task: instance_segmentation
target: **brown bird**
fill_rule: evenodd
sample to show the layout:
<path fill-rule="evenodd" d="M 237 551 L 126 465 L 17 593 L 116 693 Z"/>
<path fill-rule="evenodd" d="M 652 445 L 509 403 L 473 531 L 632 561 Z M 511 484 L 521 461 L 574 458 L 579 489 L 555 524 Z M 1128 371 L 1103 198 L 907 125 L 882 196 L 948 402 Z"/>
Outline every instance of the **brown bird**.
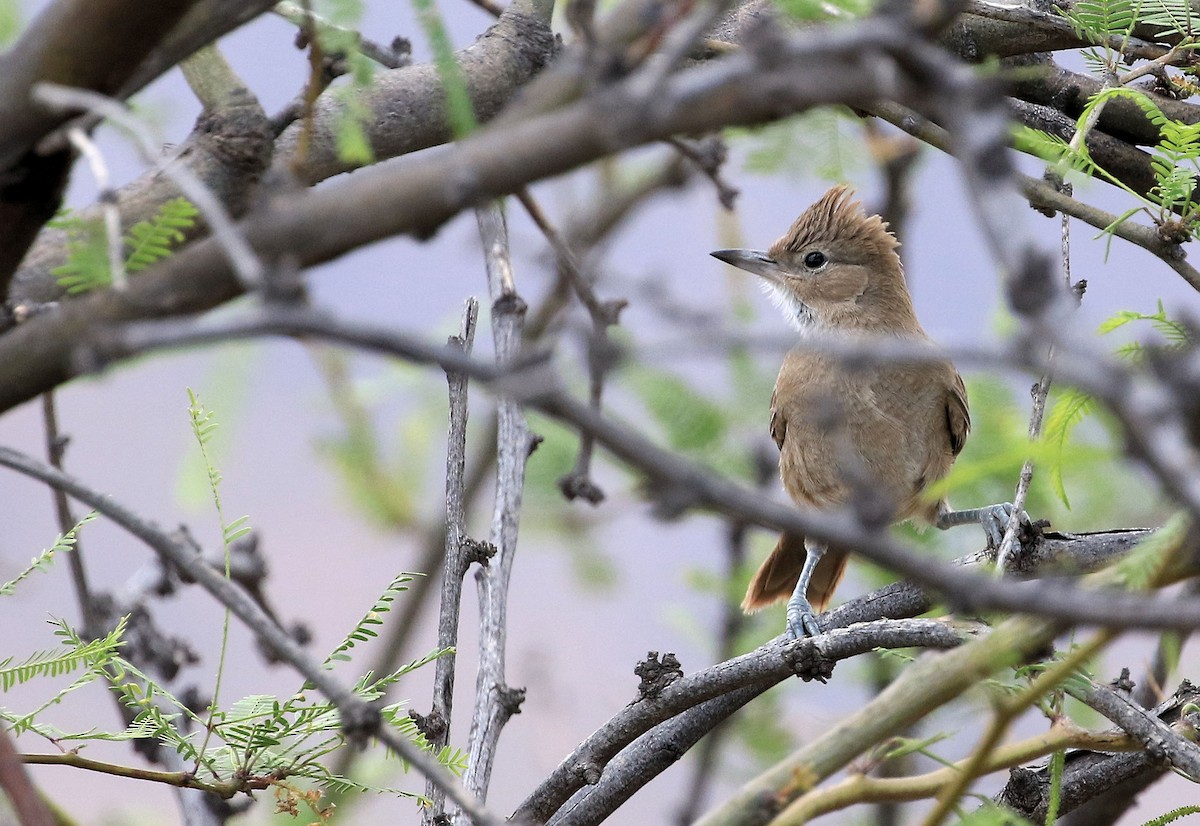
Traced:
<path fill-rule="evenodd" d="M 818 509 L 839 508 L 864 481 L 886 496 L 896 520 L 920 519 L 942 529 L 979 521 L 992 545 L 998 545 L 1014 507 L 1009 503 L 953 512 L 946 500 L 927 502 L 922 495 L 925 488 L 945 475 L 964 446 L 970 427 L 967 394 L 961 377 L 950 360 L 847 367 L 818 347 L 793 349 L 785 358 L 771 399 L 770 432 L 780 450 L 779 470 L 785 490 L 797 504 Z M 917 320 L 896 249 L 899 243 L 880 216 L 867 216 L 848 188 L 837 185 L 810 207 L 768 251 L 721 250 L 710 253 L 716 258 L 757 275 L 789 321 L 800 332 L 829 337 L 892 337 L 919 344 L 932 343 Z M 751 612 L 789 596 L 786 628 L 792 638 L 821 633 L 814 611 L 824 610 L 844 573 L 849 549 L 824 545 L 786 532 L 754 576 L 742 605 Z"/>

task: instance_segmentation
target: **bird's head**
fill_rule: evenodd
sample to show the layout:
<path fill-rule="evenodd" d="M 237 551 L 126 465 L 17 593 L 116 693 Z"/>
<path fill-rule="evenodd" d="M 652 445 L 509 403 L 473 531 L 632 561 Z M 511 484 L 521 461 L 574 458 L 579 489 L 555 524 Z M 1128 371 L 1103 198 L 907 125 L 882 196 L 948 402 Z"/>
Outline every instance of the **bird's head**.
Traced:
<path fill-rule="evenodd" d="M 811 206 L 793 223 L 789 230 L 766 251 L 735 249 L 713 251 L 713 257 L 762 277 L 764 286 L 796 329 L 859 329 L 879 333 L 904 333 L 919 329 L 896 250 L 898 242 L 879 215 L 866 215 L 858 201 L 851 200 L 853 190 L 837 185 Z"/>

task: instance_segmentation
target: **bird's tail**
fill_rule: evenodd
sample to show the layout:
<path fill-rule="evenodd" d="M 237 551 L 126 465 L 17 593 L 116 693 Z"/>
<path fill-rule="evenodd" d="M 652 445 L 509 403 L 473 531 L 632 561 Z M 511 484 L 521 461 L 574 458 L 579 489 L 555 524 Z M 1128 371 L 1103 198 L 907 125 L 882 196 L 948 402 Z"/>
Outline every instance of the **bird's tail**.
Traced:
<path fill-rule="evenodd" d="M 807 554 L 802 536 L 784 533 L 780 537 L 774 549 L 757 571 L 750 584 L 741 606 L 745 612 L 753 612 L 791 596 L 799 579 Z M 817 565 L 809 584 L 807 596 L 814 610 L 821 611 L 826 608 L 844 574 L 848 558 L 846 551 L 830 547 Z"/>

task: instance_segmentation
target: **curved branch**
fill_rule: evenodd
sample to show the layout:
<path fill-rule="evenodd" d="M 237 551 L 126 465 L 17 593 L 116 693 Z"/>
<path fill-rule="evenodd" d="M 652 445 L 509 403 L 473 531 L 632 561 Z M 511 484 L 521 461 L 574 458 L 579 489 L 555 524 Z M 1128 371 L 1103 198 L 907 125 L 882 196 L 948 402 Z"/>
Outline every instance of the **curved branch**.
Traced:
<path fill-rule="evenodd" d="M 302 267 L 327 261 L 358 247 L 398 233 L 429 234 L 461 209 L 475 205 L 480 199 L 510 193 L 531 182 L 566 172 L 590 161 L 680 132 L 702 131 L 725 125 L 759 122 L 835 100 L 864 104 L 877 95 L 871 89 L 888 89 L 901 98 L 919 96 L 889 54 L 907 47 L 902 28 L 889 18 L 871 18 L 853 26 L 798 35 L 672 77 L 649 97 L 638 97 L 630 80 L 596 90 L 590 97 L 549 113 L 485 130 L 449 149 L 369 169 L 336 185 L 301 193 L 248 216 L 240 225 L 251 246 L 268 262 L 283 256 Z M 243 292 L 213 238 L 192 245 L 134 280 L 124 292 L 107 291 L 66 303 L 57 312 L 38 316 L 0 338 L 0 412 L 63 382 L 77 372 L 70 356 L 81 333 L 92 325 L 196 312 L 220 305 Z"/>
<path fill-rule="evenodd" d="M 483 123 L 495 116 L 517 90 L 541 70 L 555 53 L 555 37 L 549 26 L 550 3 L 543 0 L 517 0 L 475 43 L 454 55 L 465 77 L 476 118 Z M 453 136 L 447 112 L 445 92 L 437 67 L 431 63 L 378 72 L 369 87 L 359 93 L 354 105 L 366 107 L 367 113 L 361 121 L 377 162 L 449 142 Z M 304 123 L 295 123 L 281 134 L 276 146 L 276 161 L 308 186 L 361 165 L 341 159 L 336 145 L 339 126 L 345 117 L 355 117 L 337 90 L 322 95 L 316 104 L 304 155 L 298 155 Z"/>

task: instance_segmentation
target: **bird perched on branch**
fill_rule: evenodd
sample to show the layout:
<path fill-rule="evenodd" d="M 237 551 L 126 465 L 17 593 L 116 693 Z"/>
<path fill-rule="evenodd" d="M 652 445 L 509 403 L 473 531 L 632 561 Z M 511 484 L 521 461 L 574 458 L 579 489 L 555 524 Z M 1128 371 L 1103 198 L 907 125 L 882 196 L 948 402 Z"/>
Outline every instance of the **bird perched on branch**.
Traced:
<path fill-rule="evenodd" d="M 867 216 L 848 188 L 837 185 L 816 202 L 767 250 L 716 250 L 712 256 L 761 277 L 765 287 L 801 337 L 812 333 L 812 345 L 796 347 L 784 359 L 770 403 L 770 431 L 780 451 L 779 467 L 784 488 L 798 505 L 827 510 L 847 504 L 857 491 L 873 491 L 884 496 L 894 522 L 917 518 L 943 529 L 976 521 L 982 525 L 991 544 L 998 545 L 1014 508 L 1010 503 L 954 512 L 946 500 L 928 501 L 923 495 L 925 488 L 945 475 L 964 446 L 970 427 L 967 393 L 960 375 L 948 359 L 851 365 L 821 349 L 820 338 L 893 338 L 919 344 L 933 344 L 917 320 L 896 249 L 898 242 L 879 215 Z M 844 573 L 848 551 L 785 532 L 753 578 L 742 606 L 752 612 L 788 596 L 787 629 L 791 638 L 821 633 L 815 613 L 825 608 Z"/>

